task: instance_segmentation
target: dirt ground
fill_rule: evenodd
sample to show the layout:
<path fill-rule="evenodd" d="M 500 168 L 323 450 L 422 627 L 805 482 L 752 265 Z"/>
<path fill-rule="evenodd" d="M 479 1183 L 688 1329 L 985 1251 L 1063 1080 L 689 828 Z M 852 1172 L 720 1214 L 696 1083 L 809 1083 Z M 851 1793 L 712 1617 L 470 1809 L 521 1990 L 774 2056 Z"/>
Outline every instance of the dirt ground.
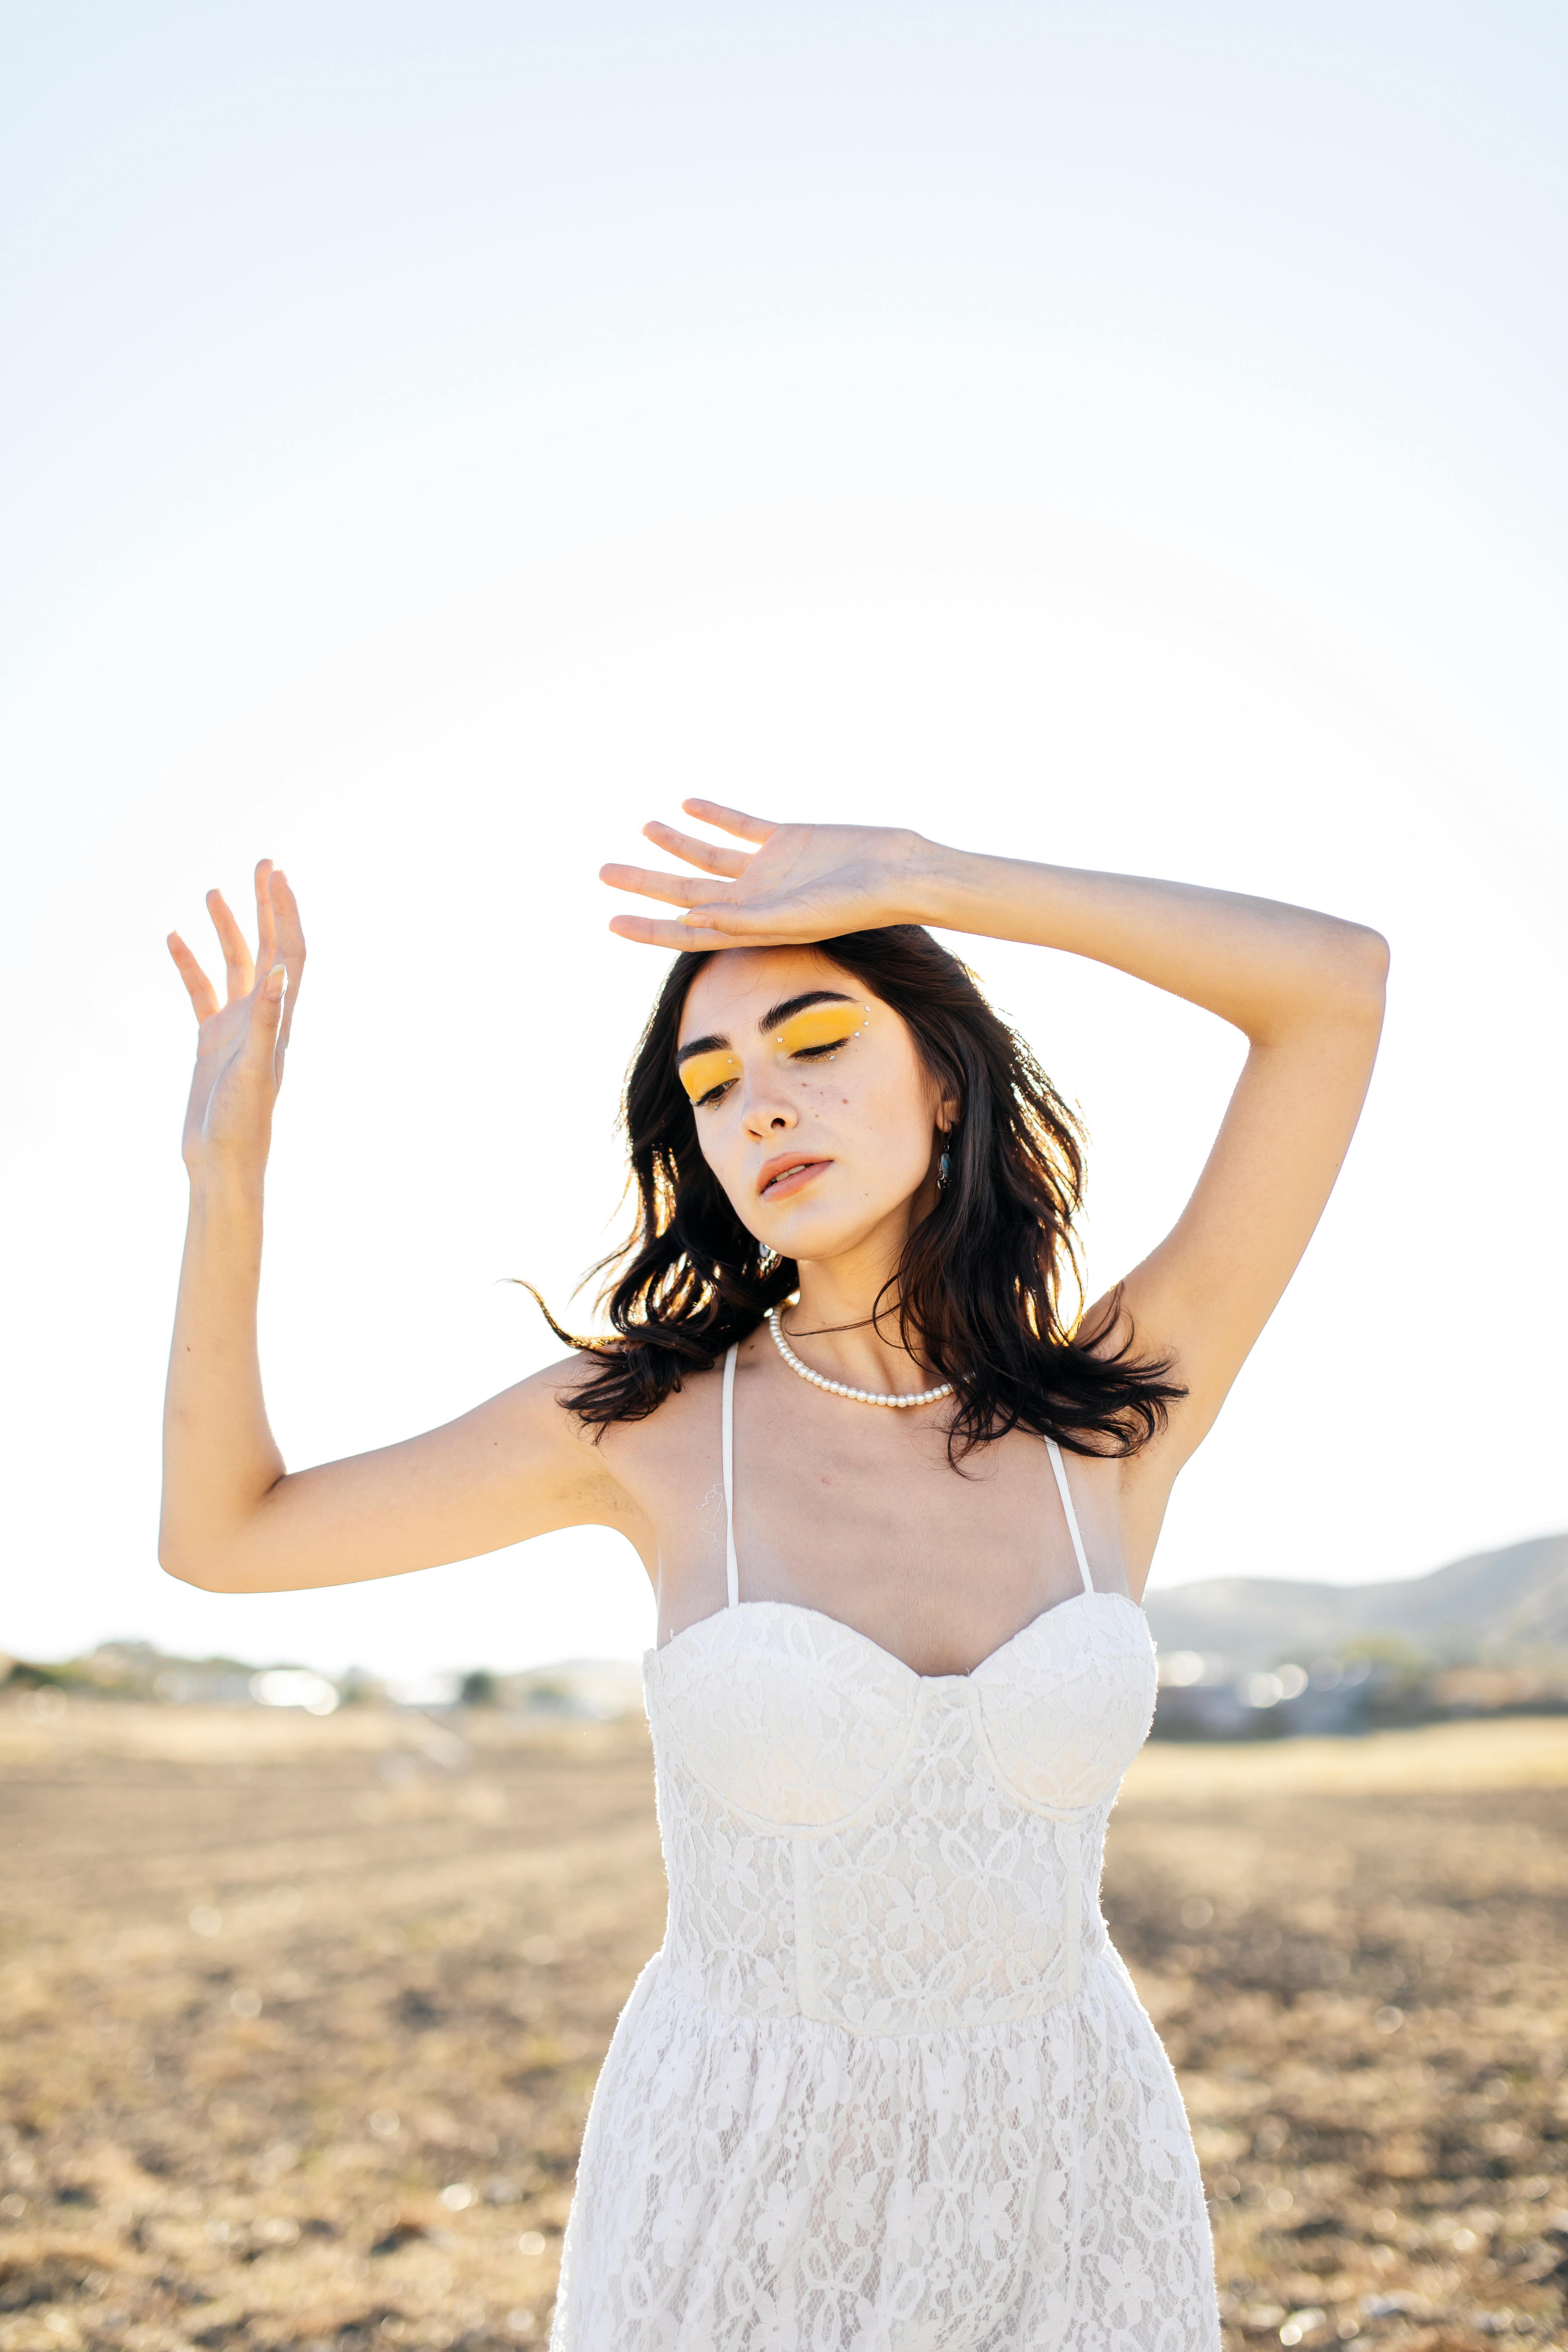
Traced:
<path fill-rule="evenodd" d="M 664 1899 L 644 1725 L 538 1728 L 479 1709 L 458 1726 L 364 1708 L 327 1718 L 65 1701 L 47 1693 L 0 1709 L 4 1870 L 0 1933 L 0 2352 L 297 2347 L 303 2352 L 489 2352 L 544 2339 L 580 2126 L 602 2050 L 635 1973 L 660 1938 Z M 1520 1719 L 1325 1742 L 1145 1751 L 1113 1821 L 1106 1900 L 1114 1932 L 1181 2072 L 1213 2203 L 1227 2348 L 1280 2343 L 1432 2352 L 1568 2345 L 1568 1723 Z"/>

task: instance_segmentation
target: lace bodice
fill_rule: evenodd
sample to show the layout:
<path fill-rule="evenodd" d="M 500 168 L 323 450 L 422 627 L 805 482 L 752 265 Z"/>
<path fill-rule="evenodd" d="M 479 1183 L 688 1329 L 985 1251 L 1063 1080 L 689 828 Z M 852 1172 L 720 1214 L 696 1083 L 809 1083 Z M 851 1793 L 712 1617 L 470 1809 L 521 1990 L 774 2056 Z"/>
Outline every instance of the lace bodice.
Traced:
<path fill-rule="evenodd" d="M 812 2017 L 865 2033 L 914 2032 L 1034 2016 L 1076 1990 L 1083 1958 L 1104 1942 L 1098 1895 L 1105 1821 L 1125 1770 L 1147 1733 L 1154 1698 L 1154 1656 L 1142 1612 L 1122 1596 L 1089 1591 L 1047 1612 L 967 1676 L 921 1677 L 859 1633 L 816 1612 L 783 1603 L 748 1602 L 700 1622 L 644 1661 L 660 1820 L 670 1891 L 666 1963 L 694 1999 L 723 2013 Z"/>

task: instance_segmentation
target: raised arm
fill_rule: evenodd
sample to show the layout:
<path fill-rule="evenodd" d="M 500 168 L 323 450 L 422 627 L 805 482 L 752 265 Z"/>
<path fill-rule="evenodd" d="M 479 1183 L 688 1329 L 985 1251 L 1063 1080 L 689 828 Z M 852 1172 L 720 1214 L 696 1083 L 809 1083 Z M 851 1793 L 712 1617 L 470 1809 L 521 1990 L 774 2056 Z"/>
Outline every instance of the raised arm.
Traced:
<path fill-rule="evenodd" d="M 207 898 L 227 969 L 225 1003 L 177 933 L 168 941 L 198 1018 L 197 1055 L 183 1142 L 192 1197 L 166 1391 L 160 1561 L 172 1575 L 209 1590 L 235 1592 L 302 1589 L 392 1575 L 483 1553 L 560 1526 L 613 1524 L 643 1547 L 648 1538 L 639 1515 L 558 1398 L 574 1370 L 570 1361 L 537 1375 L 451 1423 L 382 1450 L 289 1475 L 267 1421 L 257 1346 L 264 1181 L 273 1117 L 306 952 L 297 906 L 286 879 L 265 860 L 257 869 L 258 955 L 217 891 Z"/>
<path fill-rule="evenodd" d="M 617 915 L 611 927 L 629 939 L 689 948 L 805 943 L 859 929 L 906 921 L 1061 949 L 1114 967 L 1209 1010 L 1244 1032 L 1251 1050 L 1200 1180 L 1176 1226 L 1120 1287 L 1121 1335 L 1131 1326 L 1141 1352 L 1170 1356 L 1186 1391 L 1164 1438 L 1132 1459 L 1127 1477 L 1162 1505 L 1176 1470 L 1203 1437 L 1300 1258 L 1328 1198 L 1357 1121 L 1374 1059 L 1383 1014 L 1387 943 L 1367 927 L 1291 906 L 1179 884 L 972 855 L 889 829 L 771 824 L 707 802 L 687 801 L 687 812 L 754 845 L 749 854 L 651 824 L 648 837 L 714 878 L 705 880 L 619 865 L 601 869 L 606 882 L 688 909 L 679 920 Z M 1084 1318 L 1090 1337 L 1116 1338 L 1112 1292 Z"/>
<path fill-rule="evenodd" d="M 1085 1318 L 1085 1331 L 1114 1340 L 1131 1330 L 1141 1351 L 1170 1356 L 1188 1394 L 1173 1412 L 1168 1434 L 1132 1465 L 1133 1475 L 1165 1486 L 1204 1437 L 1304 1253 L 1343 1162 L 1370 1081 L 1382 1024 L 1389 950 L 1374 929 L 1292 905 L 1162 881 L 959 856 L 943 875 L 933 920 L 951 928 L 1053 946 L 1109 964 L 1217 1014 L 1246 1034 L 1250 1050 L 1197 1184 L 1173 1231 Z"/>

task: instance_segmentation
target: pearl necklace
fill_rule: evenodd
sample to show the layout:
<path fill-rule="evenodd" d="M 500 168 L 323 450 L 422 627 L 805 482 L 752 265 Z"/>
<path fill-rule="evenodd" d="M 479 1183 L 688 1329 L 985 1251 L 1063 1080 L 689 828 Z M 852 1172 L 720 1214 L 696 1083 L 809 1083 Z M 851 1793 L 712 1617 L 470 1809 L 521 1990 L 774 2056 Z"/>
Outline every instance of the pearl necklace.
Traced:
<path fill-rule="evenodd" d="M 827 1379 L 806 1367 L 794 1352 L 782 1331 L 777 1308 L 768 1309 L 765 1318 L 779 1353 L 792 1370 L 805 1381 L 826 1391 L 855 1402 L 897 1409 L 908 1409 L 934 1402 L 952 1393 L 952 1384 L 948 1381 L 916 1393 L 906 1394 L 870 1391 Z"/>

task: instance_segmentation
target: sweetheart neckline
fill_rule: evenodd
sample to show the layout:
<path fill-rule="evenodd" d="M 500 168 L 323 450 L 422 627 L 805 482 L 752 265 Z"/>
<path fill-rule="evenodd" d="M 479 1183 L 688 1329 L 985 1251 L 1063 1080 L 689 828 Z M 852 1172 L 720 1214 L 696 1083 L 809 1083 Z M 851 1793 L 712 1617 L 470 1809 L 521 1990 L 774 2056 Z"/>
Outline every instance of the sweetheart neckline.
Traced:
<path fill-rule="evenodd" d="M 1148 1631 L 1146 1612 L 1128 1594 L 1093 1590 L 1075 1593 L 1038 1612 L 964 1674 L 923 1675 L 862 1631 L 811 1605 L 784 1601 L 761 1600 L 741 1601 L 701 1617 L 678 1631 L 664 1644 L 656 1644 L 643 1653 L 643 1664 L 658 1661 L 689 1635 L 742 1610 L 774 1610 L 811 1618 L 859 1643 L 916 1685 L 971 1682 L 1049 1618 L 1086 1601 L 1113 1601 L 1133 1611 Z"/>

